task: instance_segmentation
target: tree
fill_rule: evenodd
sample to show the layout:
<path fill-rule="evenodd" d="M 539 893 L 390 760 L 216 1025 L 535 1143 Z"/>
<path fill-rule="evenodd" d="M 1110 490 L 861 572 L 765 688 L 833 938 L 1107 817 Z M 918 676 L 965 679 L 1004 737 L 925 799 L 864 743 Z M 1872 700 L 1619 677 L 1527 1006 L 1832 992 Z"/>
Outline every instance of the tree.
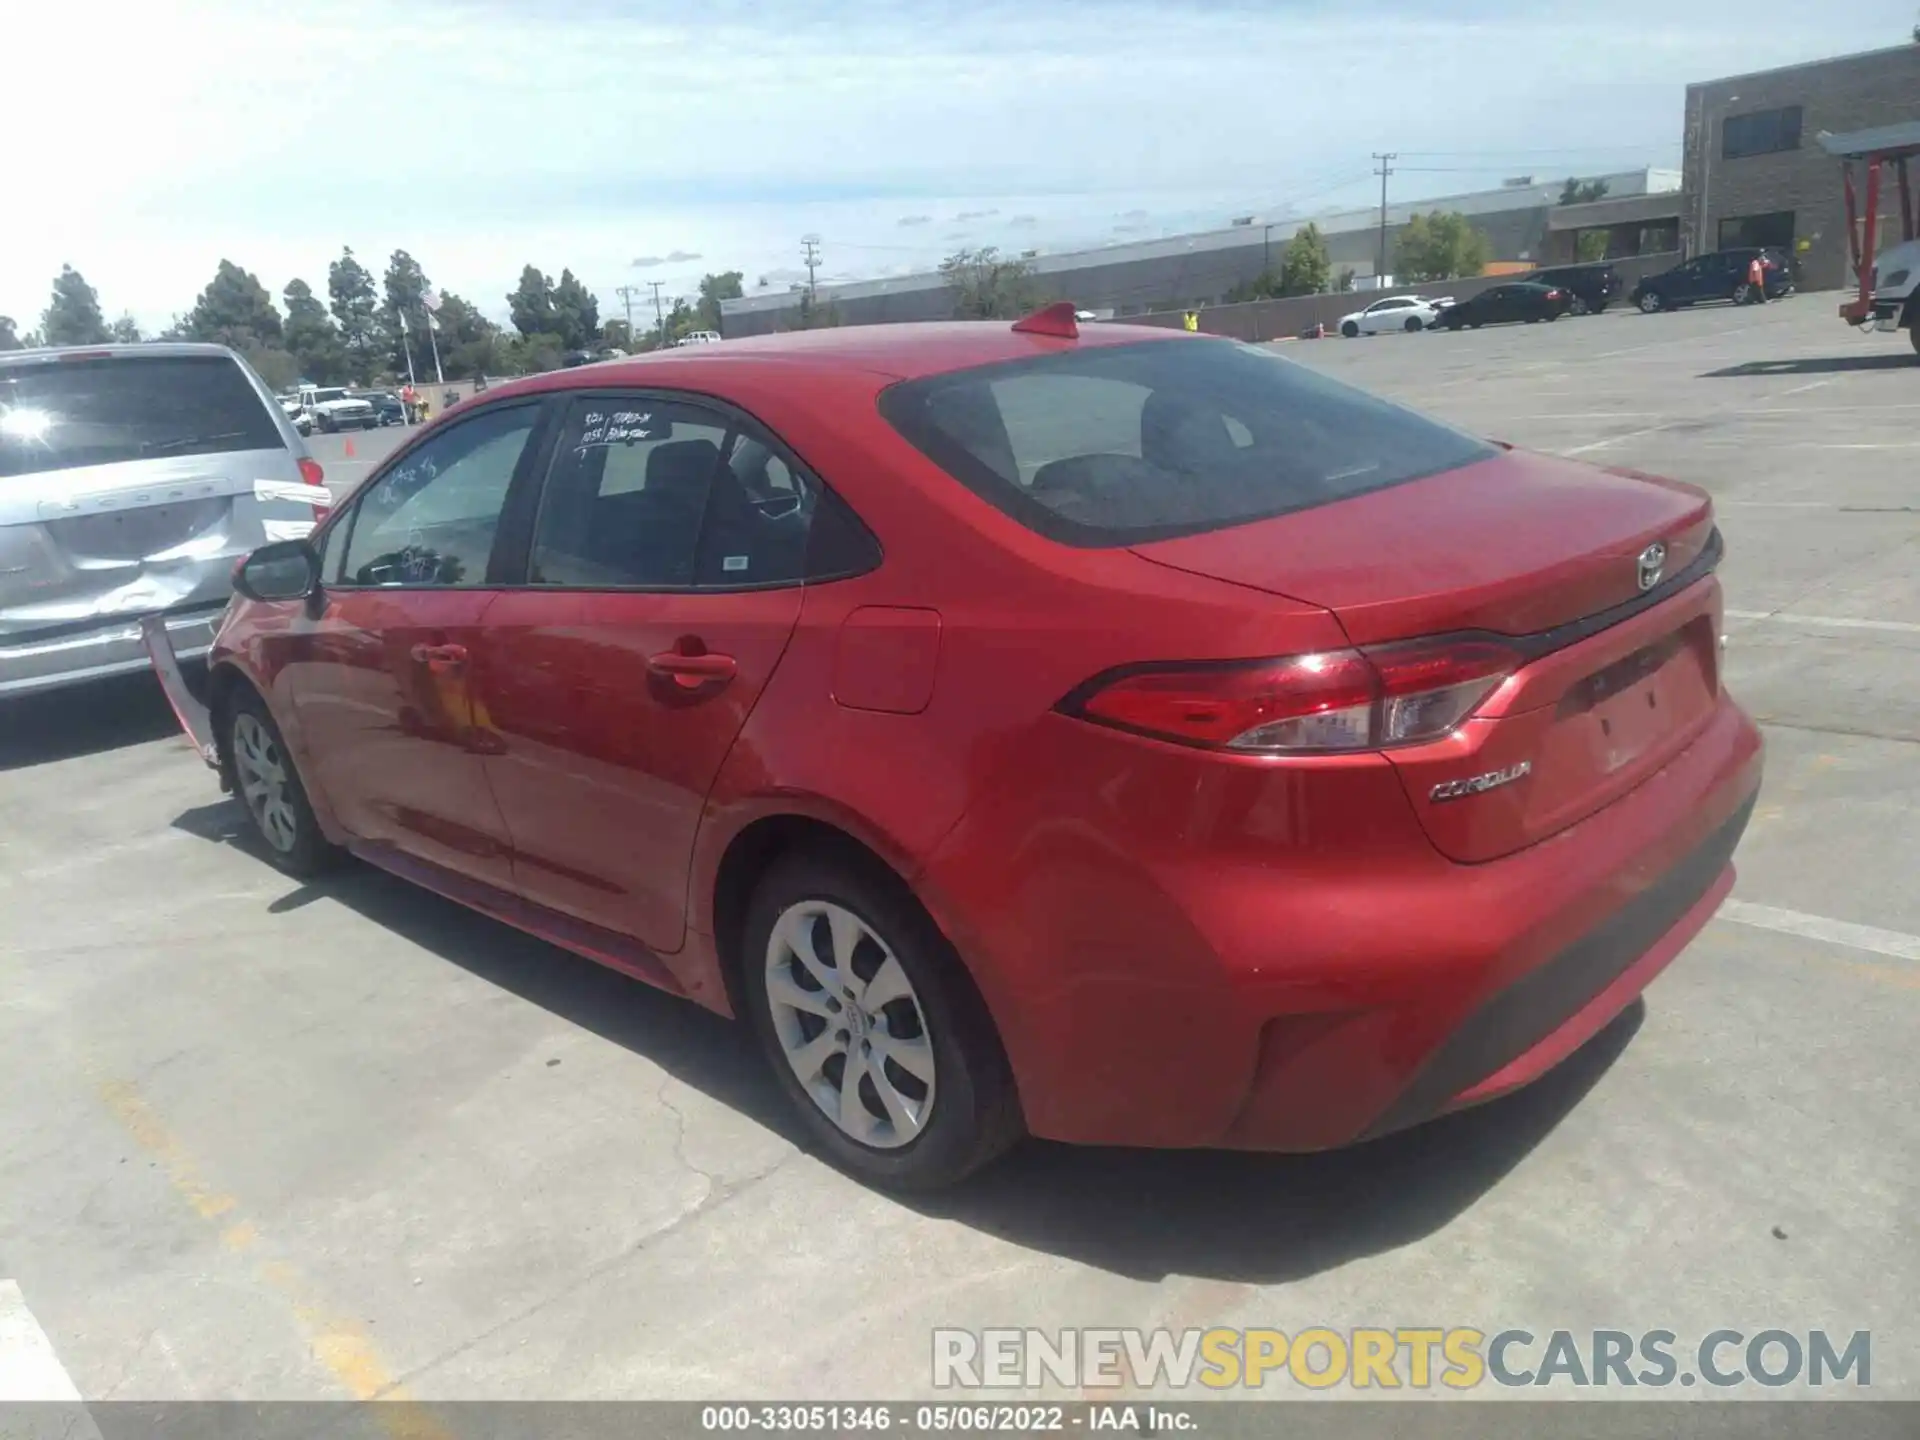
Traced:
<path fill-rule="evenodd" d="M 295 360 L 300 373 L 295 379 L 307 379 L 319 384 L 336 384 L 346 379 L 350 366 L 345 344 L 328 311 L 304 280 L 296 277 L 287 284 L 283 293 L 286 311 L 283 333 L 285 347 Z"/>
<path fill-rule="evenodd" d="M 407 251 L 398 249 L 392 253 L 384 278 L 385 301 L 380 312 L 391 368 L 396 375 L 431 374 L 431 340 L 426 332 L 428 314 L 424 297 L 430 285 L 421 266 Z"/>
<path fill-rule="evenodd" d="M 366 380 L 371 376 L 381 343 L 374 283 L 372 277 L 356 259 L 350 247 L 344 247 L 341 258 L 329 264 L 328 281 L 331 312 L 338 324 L 340 336 L 347 356 L 349 372 L 355 379 Z"/>
<path fill-rule="evenodd" d="M 1595 229 L 1578 232 L 1576 242 L 1576 259 L 1584 264 L 1602 261 L 1607 258 L 1610 242 L 1610 235 L 1606 230 Z"/>
<path fill-rule="evenodd" d="M 535 266 L 527 265 L 523 269 L 519 284 L 507 297 L 512 323 L 522 337 L 557 334 L 553 281 Z"/>
<path fill-rule="evenodd" d="M 200 294 L 187 320 L 192 339 L 226 345 L 239 350 L 278 344 L 282 335 L 282 320 L 269 295 L 257 277 L 228 260 L 222 258 L 212 281 Z"/>
<path fill-rule="evenodd" d="M 1563 206 L 1595 202 L 1606 197 L 1610 188 L 1609 183 L 1603 179 L 1585 182 L 1570 177 L 1566 181 L 1558 203 Z"/>
<path fill-rule="evenodd" d="M 552 289 L 552 307 L 556 327 L 553 332 L 559 337 L 564 348 L 571 351 L 588 349 L 596 342 L 600 328 L 597 298 L 567 269 L 563 269 L 559 281 Z"/>
<path fill-rule="evenodd" d="M 603 323 L 599 342 L 606 347 L 631 353 L 634 349 L 634 341 L 627 322 L 623 319 L 611 319 Z"/>
<path fill-rule="evenodd" d="M 0 315 L 0 352 L 19 350 L 26 347 L 17 333 L 15 320 L 10 316 Z"/>
<path fill-rule="evenodd" d="M 1434 212 L 1425 216 L 1415 215 L 1403 229 L 1397 243 L 1396 270 L 1401 279 L 1412 284 L 1481 274 L 1490 258 L 1490 247 L 1485 235 L 1473 228 L 1459 212 Z"/>
<path fill-rule="evenodd" d="M 1354 290 L 1356 281 L 1355 272 L 1349 267 L 1343 267 L 1335 278 L 1334 285 L 1334 290 L 1339 293 L 1349 293 Z"/>
<path fill-rule="evenodd" d="M 129 312 L 123 312 L 110 328 L 111 339 L 117 344 L 140 344 L 144 338 L 134 317 Z"/>
<path fill-rule="evenodd" d="M 699 298 L 696 307 L 700 324 L 696 327 L 718 333 L 722 332 L 722 300 L 743 298 L 743 272 L 735 270 L 703 276 L 698 285 Z"/>
<path fill-rule="evenodd" d="M 1283 296 L 1299 296 L 1323 293 L 1331 284 L 1332 266 L 1325 240 L 1317 226 L 1310 222 L 1296 232 L 1286 247 L 1280 274 L 1278 293 Z"/>
<path fill-rule="evenodd" d="M 51 302 L 42 317 L 42 330 L 46 346 L 105 344 L 111 336 L 99 306 L 97 293 L 71 265 L 63 265 L 60 275 L 53 281 Z"/>
<path fill-rule="evenodd" d="M 453 292 L 443 292 L 435 320 L 443 368 L 448 378 L 463 378 L 499 372 L 503 367 L 499 329 L 471 304 Z"/>
<path fill-rule="evenodd" d="M 995 246 L 955 252 L 938 266 L 942 281 L 954 296 L 954 316 L 960 319 L 1016 319 L 1033 308 L 1034 290 L 1031 267 L 1025 259 L 1003 259 Z"/>

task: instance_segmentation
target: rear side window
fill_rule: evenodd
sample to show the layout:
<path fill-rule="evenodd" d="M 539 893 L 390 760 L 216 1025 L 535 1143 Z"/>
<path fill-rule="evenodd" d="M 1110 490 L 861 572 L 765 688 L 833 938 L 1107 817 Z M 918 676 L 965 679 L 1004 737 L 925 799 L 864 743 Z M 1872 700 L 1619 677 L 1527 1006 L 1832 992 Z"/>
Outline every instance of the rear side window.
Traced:
<path fill-rule="evenodd" d="M 233 360 L 219 355 L 70 360 L 0 366 L 0 478 L 138 460 L 284 448 L 281 433 L 253 385 Z"/>
<path fill-rule="evenodd" d="M 1222 528 L 1333 502 L 1472 463 L 1498 453 L 1485 443 L 1254 347 L 1225 341 L 1150 341 L 1085 349 L 905 382 L 882 393 L 881 413 L 908 441 L 968 488 L 1028 527 L 1063 543 L 1087 547 L 1123 545 Z"/>

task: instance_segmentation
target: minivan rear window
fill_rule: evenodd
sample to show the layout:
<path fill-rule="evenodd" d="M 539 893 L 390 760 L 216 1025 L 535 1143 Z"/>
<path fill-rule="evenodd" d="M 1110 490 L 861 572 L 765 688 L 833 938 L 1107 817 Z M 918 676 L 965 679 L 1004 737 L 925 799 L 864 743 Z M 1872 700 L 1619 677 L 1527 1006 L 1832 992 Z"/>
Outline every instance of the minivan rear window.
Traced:
<path fill-rule="evenodd" d="M 1473 463 L 1499 453 L 1486 443 L 1255 347 L 1224 340 L 1160 340 L 1081 349 L 901 382 L 880 396 L 881 415 L 913 445 L 968 488 L 1024 525 L 1056 541 L 1083 547 L 1119 546 L 1222 528 L 1333 502 Z"/>
<path fill-rule="evenodd" d="M 284 448 L 281 432 L 252 383 L 233 360 L 219 355 L 59 359 L 0 366 L 0 478 L 135 460 Z"/>

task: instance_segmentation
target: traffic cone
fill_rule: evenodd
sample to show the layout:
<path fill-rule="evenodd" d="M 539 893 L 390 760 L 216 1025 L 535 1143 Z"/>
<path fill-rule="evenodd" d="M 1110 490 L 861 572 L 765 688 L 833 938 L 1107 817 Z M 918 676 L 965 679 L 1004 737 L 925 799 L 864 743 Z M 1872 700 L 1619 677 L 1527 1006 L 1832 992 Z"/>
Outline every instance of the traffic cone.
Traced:
<path fill-rule="evenodd" d="M 349 436 L 345 438 L 345 448 L 344 452 L 345 458 L 351 459 L 355 457 L 356 452 L 353 438 Z"/>

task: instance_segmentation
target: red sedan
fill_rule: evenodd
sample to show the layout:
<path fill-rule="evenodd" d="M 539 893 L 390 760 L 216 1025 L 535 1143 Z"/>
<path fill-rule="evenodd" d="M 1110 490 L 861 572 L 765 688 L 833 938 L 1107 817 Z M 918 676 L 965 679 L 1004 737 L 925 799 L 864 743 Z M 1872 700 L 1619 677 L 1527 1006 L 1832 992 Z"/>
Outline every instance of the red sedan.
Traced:
<path fill-rule="evenodd" d="M 499 385 L 413 437 L 313 534 L 252 555 L 210 660 L 208 753 L 283 870 L 305 876 L 346 852 L 754 1027 L 795 1112 L 833 1160 L 878 1183 L 951 1183 L 1027 1134 L 1089 1144 L 1308 1150 L 1377 1136 L 1515 1088 L 1562 1060 L 1632 1000 L 1713 914 L 1761 780 L 1761 737 L 1721 684 L 1719 541 L 1708 496 L 1691 486 L 1490 445 L 1237 342 L 1123 325 L 1088 326 L 1058 308 L 1020 322 L 850 328 L 692 347 Z"/>

